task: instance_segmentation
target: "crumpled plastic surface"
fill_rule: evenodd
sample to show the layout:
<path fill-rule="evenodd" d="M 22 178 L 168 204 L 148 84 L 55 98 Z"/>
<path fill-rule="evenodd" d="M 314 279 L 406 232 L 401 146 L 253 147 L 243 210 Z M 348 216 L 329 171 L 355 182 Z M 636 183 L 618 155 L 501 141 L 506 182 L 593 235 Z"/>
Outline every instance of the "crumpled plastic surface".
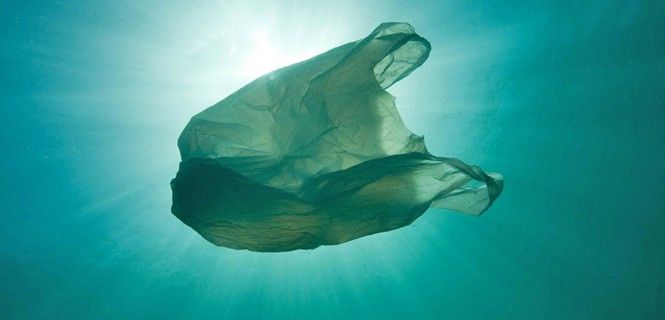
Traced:
<path fill-rule="evenodd" d="M 427 151 L 423 138 L 412 133 L 406 128 L 395 106 L 395 98 L 384 90 L 409 74 L 428 58 L 430 43 L 415 33 L 414 29 L 407 23 L 383 23 L 362 40 L 346 44 L 307 60 L 266 74 L 191 119 L 178 140 L 182 160 L 178 174 L 171 184 L 173 192 L 172 213 L 209 241 L 219 246 L 257 251 L 287 251 L 343 243 L 363 236 L 407 226 L 432 206 L 475 215 L 483 213 L 501 193 L 503 182 L 501 174 L 489 173 L 455 159 L 434 156 Z"/>

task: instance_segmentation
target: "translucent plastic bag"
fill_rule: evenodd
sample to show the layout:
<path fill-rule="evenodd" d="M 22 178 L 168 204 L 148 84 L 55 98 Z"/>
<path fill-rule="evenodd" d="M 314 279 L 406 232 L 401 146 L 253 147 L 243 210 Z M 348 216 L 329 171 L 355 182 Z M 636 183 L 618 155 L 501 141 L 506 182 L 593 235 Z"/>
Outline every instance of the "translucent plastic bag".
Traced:
<path fill-rule="evenodd" d="M 395 98 L 384 90 L 409 74 L 428 58 L 430 43 L 416 33 L 407 23 L 383 23 L 363 40 L 346 44 L 307 60 L 272 72 L 257 79 L 218 103 L 194 116 L 181 134 L 178 143 L 182 158 L 179 172 L 173 182 L 173 214 L 214 244 L 231 248 L 259 251 L 288 251 L 341 243 L 367 235 L 406 226 L 432 206 L 477 215 L 485 211 L 500 194 L 503 184 L 501 175 L 484 171 L 455 159 L 432 156 L 426 149 L 423 138 L 410 132 L 403 123 L 395 106 Z"/>

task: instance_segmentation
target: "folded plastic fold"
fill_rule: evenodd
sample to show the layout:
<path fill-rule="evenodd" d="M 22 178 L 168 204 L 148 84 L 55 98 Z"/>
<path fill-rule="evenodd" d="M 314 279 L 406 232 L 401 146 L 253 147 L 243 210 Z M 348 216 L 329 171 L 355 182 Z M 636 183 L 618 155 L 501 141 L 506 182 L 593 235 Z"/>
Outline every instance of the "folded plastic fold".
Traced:
<path fill-rule="evenodd" d="M 223 100 L 194 116 L 183 131 L 178 141 L 182 160 L 178 174 L 171 184 L 173 191 L 172 213 L 209 241 L 219 246 L 257 251 L 288 251 L 341 243 L 374 233 L 391 230 L 410 224 L 431 206 L 477 215 L 485 211 L 500 194 L 503 186 L 501 175 L 484 171 L 455 159 L 432 156 L 426 149 L 423 138 L 410 132 L 403 123 L 395 105 L 395 98 L 384 90 L 409 74 L 428 58 L 430 43 L 416 33 L 407 23 L 383 23 L 363 40 L 346 44 L 302 62 L 274 71 L 255 80 Z"/>

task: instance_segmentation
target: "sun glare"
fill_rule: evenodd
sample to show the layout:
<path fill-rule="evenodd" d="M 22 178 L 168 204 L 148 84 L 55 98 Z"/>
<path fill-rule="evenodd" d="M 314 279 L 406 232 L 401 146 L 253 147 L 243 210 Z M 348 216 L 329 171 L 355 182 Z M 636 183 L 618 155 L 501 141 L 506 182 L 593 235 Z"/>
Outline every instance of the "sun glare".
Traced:
<path fill-rule="evenodd" d="M 316 54 L 316 52 L 295 46 L 291 43 L 284 43 L 274 38 L 267 32 L 262 30 L 251 33 L 248 53 L 247 57 L 243 60 L 242 70 L 242 76 L 253 79 L 277 69 L 283 67 L 293 64 L 306 59 Z"/>
<path fill-rule="evenodd" d="M 242 70 L 244 76 L 255 78 L 272 70 L 280 66 L 281 58 L 279 53 L 274 48 L 270 42 L 266 33 L 258 31 L 260 32 L 254 32 L 251 37 L 251 50 L 244 62 Z"/>

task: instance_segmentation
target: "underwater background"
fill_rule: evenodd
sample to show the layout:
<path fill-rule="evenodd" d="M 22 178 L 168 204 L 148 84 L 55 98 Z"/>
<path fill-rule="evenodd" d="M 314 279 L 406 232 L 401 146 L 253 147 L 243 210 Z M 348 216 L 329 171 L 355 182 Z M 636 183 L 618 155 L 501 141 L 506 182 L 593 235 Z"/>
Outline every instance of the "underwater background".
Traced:
<path fill-rule="evenodd" d="M 194 1 L 177 4 L 165 1 L 5 1 L 0 2 L 0 266 L 0 319 L 500 319 L 665 319 L 665 73 L 665 1 Z M 170 181 L 178 170 L 177 138 L 190 117 L 262 74 L 368 35 L 379 23 L 388 21 L 407 21 L 433 45 L 430 57 L 420 69 L 389 89 L 408 128 L 423 136 L 432 154 L 456 158 L 505 175 L 504 193 L 480 218 L 432 208 L 410 226 L 338 245 L 283 253 L 258 253 L 214 247 L 172 215 Z"/>

